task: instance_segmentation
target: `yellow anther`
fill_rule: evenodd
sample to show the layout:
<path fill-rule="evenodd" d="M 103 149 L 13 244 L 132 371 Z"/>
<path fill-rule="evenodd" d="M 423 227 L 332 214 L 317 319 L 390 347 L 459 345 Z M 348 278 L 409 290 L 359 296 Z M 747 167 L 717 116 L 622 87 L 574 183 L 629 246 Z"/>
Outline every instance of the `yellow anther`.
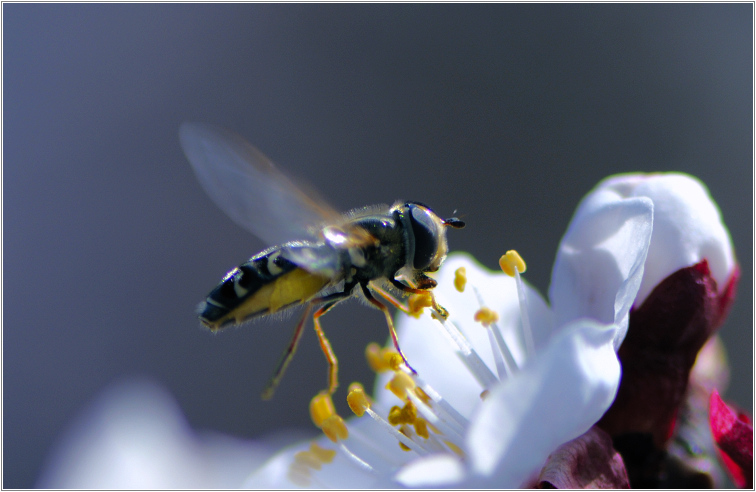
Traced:
<path fill-rule="evenodd" d="M 427 405 L 430 405 L 431 399 L 428 395 L 422 388 L 418 387 L 417 386 L 414 390 L 415 395 L 424 403 Z"/>
<path fill-rule="evenodd" d="M 403 451 L 410 451 L 411 449 L 403 443 L 401 442 L 398 443 L 400 447 Z"/>
<path fill-rule="evenodd" d="M 414 422 L 414 427 L 417 434 L 421 437 L 427 439 L 429 438 L 428 424 L 424 419 L 420 418 L 416 418 Z"/>
<path fill-rule="evenodd" d="M 399 371 L 401 366 L 404 362 L 403 358 L 396 352 L 392 351 L 388 349 L 384 349 L 386 350 L 384 357 L 392 371 Z"/>
<path fill-rule="evenodd" d="M 448 440 L 444 440 L 444 443 L 456 454 L 460 456 L 464 456 L 464 452 L 456 445 Z"/>
<path fill-rule="evenodd" d="M 344 421 L 339 415 L 335 414 L 326 419 L 323 423 L 322 428 L 324 433 L 331 441 L 335 443 L 348 437 L 348 430 Z"/>
<path fill-rule="evenodd" d="M 483 307 L 477 311 L 474 316 L 474 320 L 483 324 L 483 326 L 487 327 L 494 323 L 498 321 L 499 318 L 498 313 L 487 307 Z"/>
<path fill-rule="evenodd" d="M 526 266 L 525 262 L 516 250 L 510 250 L 500 258 L 499 263 L 502 270 L 508 275 L 513 277 L 515 277 L 515 267 L 519 273 L 524 273 L 526 270 Z"/>
<path fill-rule="evenodd" d="M 376 343 L 370 343 L 366 348 L 366 352 L 365 353 L 368 364 L 374 372 L 378 373 L 390 370 L 396 370 L 403 361 L 400 355 L 391 349 L 387 348 L 382 348 Z"/>
<path fill-rule="evenodd" d="M 387 419 L 390 424 L 394 426 L 408 424 L 414 424 L 417 419 L 417 410 L 411 402 L 407 402 L 404 407 L 401 408 L 397 406 L 392 407 L 390 411 Z"/>
<path fill-rule="evenodd" d="M 416 386 L 414 380 L 407 374 L 403 372 L 397 371 L 394 376 L 385 387 L 387 388 L 399 398 L 405 400 L 407 391 L 413 390 Z"/>
<path fill-rule="evenodd" d="M 371 403 L 364 391 L 363 387 L 357 383 L 353 383 L 350 387 L 349 393 L 347 397 L 347 402 L 351 410 L 359 417 L 363 416 L 366 410 L 370 408 Z"/>
<path fill-rule="evenodd" d="M 320 447 L 317 443 L 313 442 L 312 441 L 309 452 L 318 459 L 318 461 L 322 463 L 327 464 L 332 462 L 336 455 L 336 450 L 328 449 Z"/>
<path fill-rule="evenodd" d="M 310 403 L 310 414 L 313 422 L 318 428 L 322 428 L 325 421 L 330 417 L 336 415 L 336 411 L 330 394 L 326 391 L 322 391 L 313 397 Z"/>
<path fill-rule="evenodd" d="M 422 313 L 424 308 L 433 306 L 433 300 L 429 292 L 425 292 L 423 293 L 413 294 L 409 296 L 408 302 L 409 314 L 415 318 L 419 318 Z"/>
<path fill-rule="evenodd" d="M 398 406 L 393 406 L 390 410 L 388 416 L 388 420 L 389 424 L 393 425 L 397 425 L 401 423 L 400 421 L 401 417 L 401 408 Z"/>
<path fill-rule="evenodd" d="M 481 400 L 485 400 L 488 396 L 490 392 L 488 389 L 487 389 L 482 392 L 481 393 L 479 396 Z"/>
<path fill-rule="evenodd" d="M 465 267 L 459 267 L 455 272 L 454 286 L 458 292 L 463 292 L 465 288 L 467 280 Z"/>
<path fill-rule="evenodd" d="M 318 470 L 322 469 L 322 463 L 315 454 L 308 450 L 298 452 L 294 456 L 295 462 L 301 466 Z"/>

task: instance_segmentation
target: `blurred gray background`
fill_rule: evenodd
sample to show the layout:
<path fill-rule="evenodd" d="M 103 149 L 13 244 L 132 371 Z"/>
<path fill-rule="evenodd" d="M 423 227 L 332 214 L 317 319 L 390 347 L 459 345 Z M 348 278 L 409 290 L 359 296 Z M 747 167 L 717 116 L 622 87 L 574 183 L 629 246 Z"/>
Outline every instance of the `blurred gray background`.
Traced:
<path fill-rule="evenodd" d="M 451 248 L 469 251 L 492 269 L 506 249 L 517 248 L 528 261 L 527 279 L 545 294 L 557 245 L 580 198 L 607 174 L 630 171 L 685 171 L 700 177 L 709 187 L 732 234 L 743 272 L 738 301 L 722 331 L 733 368 L 728 397 L 752 412 L 753 360 L 752 307 L 753 205 L 752 4 L 627 5 L 100 5 L 3 4 L 4 75 L 3 488 L 32 487 L 51 446 L 85 405 L 111 383 L 130 376 L 150 377 L 169 388 L 194 426 L 249 437 L 289 426 L 311 427 L 306 402 L 326 384 L 327 366 L 310 328 L 274 400 L 264 403 L 258 397 L 290 336 L 295 317 L 213 335 L 199 328 L 193 309 L 228 270 L 266 246 L 233 223 L 204 195 L 179 147 L 177 129 L 183 120 L 219 123 L 245 136 L 283 167 L 312 184 L 340 210 L 402 198 L 428 202 L 443 216 L 457 210 L 469 227 L 450 234 Z M 387 340 L 382 314 L 352 302 L 324 317 L 324 326 L 340 359 L 342 388 L 354 380 L 371 381 L 362 353 L 367 342 Z"/>

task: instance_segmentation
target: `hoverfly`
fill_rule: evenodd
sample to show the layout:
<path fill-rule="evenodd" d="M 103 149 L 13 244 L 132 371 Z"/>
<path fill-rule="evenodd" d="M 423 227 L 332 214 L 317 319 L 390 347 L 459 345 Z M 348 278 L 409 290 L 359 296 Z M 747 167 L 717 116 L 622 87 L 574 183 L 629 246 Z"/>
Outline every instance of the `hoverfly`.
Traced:
<path fill-rule="evenodd" d="M 418 202 L 398 202 L 390 207 L 383 205 L 362 208 L 340 215 L 312 193 L 306 193 L 274 166 L 263 154 L 237 134 L 214 126 L 185 122 L 180 129 L 181 145 L 201 185 L 213 201 L 233 220 L 272 246 L 230 271 L 198 307 L 199 320 L 212 331 L 301 305 L 306 308 L 295 329 L 293 336 L 263 394 L 264 399 L 270 398 L 294 354 L 307 319 L 314 308 L 313 322 L 321 347 L 329 363 L 329 393 L 333 393 L 338 385 L 337 360 L 321 327 L 320 318 L 336 304 L 350 297 L 361 297 L 384 313 L 394 345 L 406 364 L 411 369 L 400 349 L 389 310 L 374 294 L 379 295 L 397 307 L 403 307 L 386 289 L 407 293 L 428 293 L 437 283 L 425 274 L 438 270 L 447 253 L 446 227 L 462 228 L 465 224 L 457 218 L 441 219 L 429 207 Z M 431 299 L 438 311 L 445 311 Z"/>

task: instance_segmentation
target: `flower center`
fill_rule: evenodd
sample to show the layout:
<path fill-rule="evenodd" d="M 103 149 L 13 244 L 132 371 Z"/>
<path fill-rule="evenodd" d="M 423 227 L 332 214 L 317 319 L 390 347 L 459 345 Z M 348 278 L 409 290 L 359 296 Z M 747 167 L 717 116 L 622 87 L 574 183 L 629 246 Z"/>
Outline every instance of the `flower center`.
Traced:
<path fill-rule="evenodd" d="M 352 412 L 358 417 L 369 416 L 386 432 L 395 438 L 401 450 L 423 456 L 433 453 L 450 453 L 464 459 L 464 437 L 469 421 L 407 365 L 401 355 L 391 348 L 372 343 L 366 347 L 365 355 L 370 368 L 377 373 L 392 371 L 394 375 L 386 386 L 402 403 L 389 409 L 381 408 L 366 394 L 360 383 L 350 385 L 347 401 Z M 497 325 L 499 314 L 484 304 L 475 286 L 469 284 L 465 270 L 463 266 L 455 272 L 454 287 L 460 292 L 471 286 L 477 296 L 480 306 L 473 319 L 486 329 L 498 374 L 492 372 L 456 325 L 440 312 L 430 295 L 416 294 L 411 295 L 403 311 L 418 318 L 426 308 L 430 308 L 430 314 L 458 354 L 468 370 L 484 389 L 479 397 L 484 398 L 492 386 L 520 370 Z M 310 409 L 312 420 L 333 443 L 337 444 L 345 457 L 362 469 L 375 474 L 386 467 L 376 463 L 371 464 L 354 454 L 344 442 L 353 439 L 359 442 L 360 448 L 371 447 L 368 436 L 360 432 L 351 436 L 342 417 L 337 414 L 329 393 L 324 390 L 311 400 Z M 527 355 L 533 354 L 533 340 L 527 315 L 526 294 L 520 275 L 527 267 L 518 252 L 511 250 L 501 257 L 500 266 L 504 272 L 515 279 L 522 323 L 523 337 Z M 310 484 L 311 472 L 333 461 L 335 450 L 328 450 L 318 447 L 296 454 L 288 476 L 299 483 Z M 396 466 L 405 460 L 392 460 Z"/>

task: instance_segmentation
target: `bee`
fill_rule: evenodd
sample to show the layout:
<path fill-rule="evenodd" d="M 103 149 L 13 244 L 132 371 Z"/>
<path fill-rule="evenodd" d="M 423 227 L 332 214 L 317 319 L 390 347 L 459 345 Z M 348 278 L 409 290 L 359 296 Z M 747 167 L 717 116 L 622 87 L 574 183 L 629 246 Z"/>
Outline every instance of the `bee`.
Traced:
<path fill-rule="evenodd" d="M 457 218 L 441 219 L 431 208 L 419 202 L 399 201 L 390 206 L 382 205 L 366 207 L 340 215 L 313 192 L 305 191 L 279 170 L 257 149 L 237 134 L 215 126 L 185 122 L 179 129 L 181 145 L 201 185 L 212 200 L 234 221 L 271 246 L 228 272 L 198 307 L 199 321 L 212 331 L 302 305 L 306 308 L 295 329 L 293 336 L 263 393 L 264 400 L 271 397 L 294 354 L 310 313 L 322 349 L 329 364 L 329 393 L 333 393 L 338 385 L 338 361 L 321 327 L 320 318 L 335 305 L 351 297 L 360 297 L 384 313 L 394 346 L 406 365 L 411 368 L 400 349 L 389 308 L 376 295 L 401 309 L 404 305 L 391 294 L 392 289 L 402 295 L 428 293 L 437 283 L 427 273 L 437 271 L 447 254 L 446 228 L 463 228 L 465 223 Z M 443 315 L 445 311 L 431 295 L 433 306 Z"/>

